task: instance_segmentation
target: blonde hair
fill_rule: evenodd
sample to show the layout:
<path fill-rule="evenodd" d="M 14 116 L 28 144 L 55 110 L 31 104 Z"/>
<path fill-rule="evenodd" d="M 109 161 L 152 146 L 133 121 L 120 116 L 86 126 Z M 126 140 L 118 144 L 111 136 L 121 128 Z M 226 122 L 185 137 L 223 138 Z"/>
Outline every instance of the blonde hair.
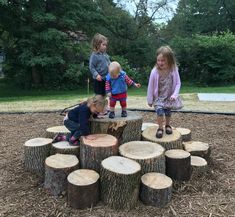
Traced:
<path fill-rule="evenodd" d="M 100 95 L 96 95 L 87 99 L 87 106 L 89 107 L 93 105 L 94 106 L 97 108 L 100 108 L 102 111 L 106 106 L 108 101 L 107 100 L 104 96 Z"/>
<path fill-rule="evenodd" d="M 92 41 L 92 48 L 94 51 L 98 51 L 100 47 L 101 43 L 105 42 L 104 41 L 108 42 L 108 38 L 103 35 L 99 33 L 96 33 L 93 38 Z"/>
<path fill-rule="evenodd" d="M 109 68 L 109 72 L 111 77 L 114 77 L 119 74 L 121 70 L 121 65 L 116 61 L 114 61 L 110 63 Z"/>
<path fill-rule="evenodd" d="M 171 71 L 175 69 L 176 67 L 177 69 L 177 64 L 174 52 L 173 51 L 169 46 L 163 46 L 159 48 L 156 53 L 156 59 L 160 54 L 165 58 L 166 58 L 168 66 Z M 158 64 L 157 66 L 157 62 L 156 65 L 157 69 L 159 69 Z"/>

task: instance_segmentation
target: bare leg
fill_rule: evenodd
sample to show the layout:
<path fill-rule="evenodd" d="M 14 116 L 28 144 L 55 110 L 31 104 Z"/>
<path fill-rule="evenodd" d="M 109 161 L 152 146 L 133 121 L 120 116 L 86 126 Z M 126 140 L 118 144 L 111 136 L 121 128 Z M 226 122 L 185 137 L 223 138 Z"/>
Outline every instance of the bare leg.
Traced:
<path fill-rule="evenodd" d="M 163 126 L 164 120 L 163 116 L 157 116 L 157 124 L 159 125 L 159 129 L 163 129 Z"/>

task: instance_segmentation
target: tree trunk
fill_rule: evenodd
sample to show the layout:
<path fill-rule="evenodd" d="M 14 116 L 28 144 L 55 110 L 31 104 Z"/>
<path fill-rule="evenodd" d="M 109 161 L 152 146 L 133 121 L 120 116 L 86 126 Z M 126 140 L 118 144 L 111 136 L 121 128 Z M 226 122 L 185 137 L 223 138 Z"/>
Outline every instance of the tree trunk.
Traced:
<path fill-rule="evenodd" d="M 206 159 L 209 159 L 211 151 L 209 144 L 207 143 L 202 142 L 198 141 L 190 141 L 186 142 L 183 142 L 184 150 L 188 152 L 192 155 L 194 156 L 198 156 Z"/>
<path fill-rule="evenodd" d="M 190 141 L 191 139 L 191 130 L 190 129 L 182 128 L 176 128 L 176 130 L 180 133 L 182 137 L 182 141 Z"/>
<path fill-rule="evenodd" d="M 165 150 L 162 146 L 155 143 L 144 141 L 133 141 L 124 144 L 119 147 L 119 152 L 121 156 L 137 161 L 141 166 L 141 173 L 142 175 L 149 172 L 154 172 L 165 173 L 165 156 L 164 154 Z"/>
<path fill-rule="evenodd" d="M 208 162 L 204 159 L 200 157 L 196 156 L 191 156 L 191 174 L 192 172 L 191 176 L 194 178 L 196 178 L 202 176 L 206 173 L 208 168 L 207 163 Z"/>
<path fill-rule="evenodd" d="M 52 145 L 52 149 L 51 153 L 54 154 L 58 153 L 61 154 L 69 154 L 74 155 L 78 157 L 79 157 L 79 146 L 72 146 L 68 143 L 70 142 L 64 141 L 60 141 L 62 142 L 53 143 Z"/>

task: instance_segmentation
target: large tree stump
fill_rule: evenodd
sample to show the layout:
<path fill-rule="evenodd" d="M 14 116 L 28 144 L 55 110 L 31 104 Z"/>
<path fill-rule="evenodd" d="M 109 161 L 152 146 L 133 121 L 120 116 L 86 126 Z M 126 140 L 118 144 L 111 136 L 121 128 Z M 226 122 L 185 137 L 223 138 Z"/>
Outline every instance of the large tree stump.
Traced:
<path fill-rule="evenodd" d="M 196 178 L 202 176 L 206 173 L 208 168 L 207 163 L 207 161 L 203 158 L 196 156 L 191 156 L 191 176 Z"/>
<path fill-rule="evenodd" d="M 182 140 L 181 134 L 176 130 L 174 129 L 172 129 L 173 133 L 169 135 L 164 132 L 163 137 L 161 138 L 156 138 L 156 134 L 158 127 L 152 126 L 154 127 L 149 127 L 145 129 L 142 133 L 142 139 L 146 141 L 154 142 L 163 146 L 166 150 L 175 149 L 183 149 Z"/>
<path fill-rule="evenodd" d="M 53 138 L 59 133 L 66 135 L 70 133 L 70 132 L 66 127 L 62 125 L 63 126 L 54 126 L 46 129 L 46 136 L 49 138 Z"/>
<path fill-rule="evenodd" d="M 160 145 L 155 143 L 144 141 L 133 141 L 124 144 L 119 147 L 119 152 L 121 156 L 137 161 L 141 166 L 141 174 L 144 174 L 150 172 L 154 172 L 165 173 L 165 154 L 164 156 L 165 149 Z"/>
<path fill-rule="evenodd" d="M 140 198 L 141 200 L 144 204 L 159 207 L 163 207 L 170 201 L 172 194 L 172 185 L 173 183 L 171 179 L 167 176 L 163 174 L 154 172 L 152 173 L 148 173 L 142 176 L 141 179 Z"/>
<path fill-rule="evenodd" d="M 211 151 L 209 144 L 207 143 L 202 142 L 198 141 L 189 141 L 187 142 L 183 142 L 184 150 L 188 152 L 192 155 L 201 157 L 206 159 L 210 159 L 209 158 Z"/>
<path fill-rule="evenodd" d="M 83 169 L 79 169 L 79 170 L 74 171 L 68 175 L 67 179 L 68 181 L 68 191 L 67 200 L 69 205 L 74 208 L 78 208 L 80 209 L 94 207 L 99 200 L 99 174 L 96 172 L 92 170 Z"/>
<path fill-rule="evenodd" d="M 191 139 L 191 130 L 186 128 L 176 128 L 176 130 L 180 133 L 182 137 L 182 141 L 190 141 Z"/>
<path fill-rule="evenodd" d="M 190 179 L 191 171 L 191 158 L 190 153 L 183 150 L 177 149 L 173 149 L 165 152 L 166 162 L 166 175 L 173 179 L 173 180 L 180 181 L 187 181 Z"/>
<path fill-rule="evenodd" d="M 44 138 L 33 138 L 35 139 L 31 139 L 25 142 L 24 147 L 24 165 L 26 170 L 33 172 L 40 173 L 44 173 L 44 168 L 45 170 L 44 163 L 46 158 L 50 155 L 50 151 L 51 147 L 52 139 Z"/>
<path fill-rule="evenodd" d="M 51 153 L 54 154 L 58 153 L 63 154 L 68 154 L 77 155 L 75 156 L 79 157 L 79 146 L 71 146 L 68 141 L 60 141 L 62 142 L 53 143 L 52 145 L 52 149 Z"/>
<path fill-rule="evenodd" d="M 140 164 L 130 159 L 118 156 L 112 156 L 102 161 L 101 166 L 102 164 L 100 176 L 101 184 L 101 197 L 104 203 L 112 208 L 117 209 L 129 209 L 134 208 L 136 204 L 138 199 L 140 183 L 141 169 Z"/>
<path fill-rule="evenodd" d="M 126 117 L 121 117 L 120 112 L 120 110 L 117 110 L 115 114 L 117 116 L 113 119 L 108 118 L 108 115 L 103 118 L 99 119 L 93 119 L 90 121 L 91 125 L 91 133 L 94 134 L 109 134 L 114 136 L 118 139 L 119 143 L 120 144 L 125 143 L 131 141 L 136 141 L 140 140 L 141 136 L 142 117 L 138 114 L 135 112 L 128 111 L 128 116 Z"/>
<path fill-rule="evenodd" d="M 141 131 L 144 131 L 146 128 L 154 126 L 158 128 L 159 125 L 155 123 L 148 122 L 144 122 L 143 124 L 142 122 L 142 126 Z"/>
<path fill-rule="evenodd" d="M 80 140 L 81 141 L 80 146 L 80 164 L 81 168 L 88 169 L 92 169 L 98 172 L 100 171 L 101 163 L 105 158 L 115 155 L 118 155 L 118 143 L 117 138 L 111 135 L 105 134 L 92 134 L 94 135 L 82 136 Z"/>
<path fill-rule="evenodd" d="M 54 196 L 57 196 L 67 191 L 67 176 L 73 171 L 77 169 L 78 169 L 78 165 L 79 161 L 75 155 L 57 154 L 56 155 L 52 155 L 46 159 L 45 164 L 45 177 L 44 186 L 49 192 L 51 194 Z"/>

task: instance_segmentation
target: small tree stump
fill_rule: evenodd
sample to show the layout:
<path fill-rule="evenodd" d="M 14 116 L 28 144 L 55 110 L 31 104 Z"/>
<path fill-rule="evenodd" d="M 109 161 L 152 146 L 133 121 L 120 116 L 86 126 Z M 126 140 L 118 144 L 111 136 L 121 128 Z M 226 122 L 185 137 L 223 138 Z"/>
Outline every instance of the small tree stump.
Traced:
<path fill-rule="evenodd" d="M 191 156 L 191 171 L 192 175 L 190 176 L 195 177 L 199 177 L 203 175 L 207 172 L 208 167 L 207 165 L 207 161 L 204 159 L 200 157 L 196 156 Z"/>
<path fill-rule="evenodd" d="M 128 116 L 126 117 L 121 117 L 120 110 L 115 111 L 116 117 L 113 119 L 108 118 L 108 115 L 103 118 L 99 119 L 93 119 L 90 121 L 91 125 L 91 133 L 94 134 L 108 134 L 112 135 L 118 139 L 119 143 L 120 144 L 125 143 L 131 141 L 136 141 L 140 140 L 141 136 L 142 116 L 141 116 L 135 112 L 128 111 Z"/>
<path fill-rule="evenodd" d="M 144 174 L 150 172 L 154 172 L 165 173 L 165 154 L 164 156 L 165 149 L 160 145 L 155 143 L 144 141 L 133 141 L 124 144 L 119 147 L 119 152 L 121 156 L 137 161 L 141 166 L 141 174 Z"/>
<path fill-rule="evenodd" d="M 191 162 L 190 153 L 183 150 L 177 149 L 173 149 L 165 152 L 166 162 L 166 175 L 173 179 L 173 180 L 180 181 L 187 181 L 190 179 L 191 171 Z"/>
<path fill-rule="evenodd" d="M 140 178 L 141 174 L 140 173 L 141 169 L 140 164 L 130 159 L 118 156 L 112 156 L 102 161 L 101 166 L 102 164 L 100 176 L 101 184 L 101 197 L 105 204 L 106 204 L 112 208 L 119 210 L 122 209 L 130 209 L 135 207 L 138 199 L 140 183 Z"/>
<path fill-rule="evenodd" d="M 191 130 L 186 128 L 176 128 L 176 130 L 180 133 L 182 137 L 182 141 L 190 141 L 191 139 Z"/>
<path fill-rule="evenodd" d="M 51 138 L 53 138 L 59 133 L 66 135 L 70 133 L 70 132 L 66 127 L 62 125 L 63 126 L 57 126 L 51 127 L 46 129 L 46 137 Z"/>
<path fill-rule="evenodd" d="M 60 153 L 61 154 L 68 154 L 77 155 L 75 156 L 79 157 L 79 146 L 71 146 L 68 141 L 60 141 L 62 142 L 53 143 L 52 146 L 52 154 Z"/>
<path fill-rule="evenodd" d="M 92 170 L 83 169 L 79 169 L 79 170 L 74 171 L 68 175 L 67 179 L 68 181 L 68 195 L 67 199 L 69 206 L 80 209 L 94 207 L 99 200 L 99 174 L 96 172 Z"/>
<path fill-rule="evenodd" d="M 26 170 L 33 172 L 40 173 L 44 173 L 44 168 L 45 170 L 44 163 L 46 158 L 50 155 L 50 151 L 51 147 L 52 139 L 44 138 L 33 138 L 35 139 L 31 139 L 25 142 L 24 147 L 24 165 Z"/>
<path fill-rule="evenodd" d="M 182 140 L 181 134 L 176 130 L 174 129 L 172 129 L 173 133 L 169 135 L 164 132 L 163 137 L 161 138 L 156 138 L 156 134 L 158 127 L 152 126 L 154 127 L 149 127 L 145 129 L 142 133 L 142 138 L 145 142 L 146 141 L 154 142 L 163 146 L 166 150 L 175 149 L 183 149 Z"/>
<path fill-rule="evenodd" d="M 148 122 L 144 122 L 142 125 L 141 131 L 144 131 L 146 128 L 154 126 L 158 128 L 159 125 L 155 123 Z"/>
<path fill-rule="evenodd" d="M 172 194 L 172 185 L 173 183 L 171 179 L 167 176 L 163 174 L 154 172 L 152 173 L 148 173 L 142 176 L 141 179 L 140 198 L 141 200 L 144 204 L 159 207 L 163 207 L 170 201 Z"/>
<path fill-rule="evenodd" d="M 81 168 L 90 169 L 92 169 L 98 172 L 100 171 L 101 162 L 106 158 L 114 155 L 118 155 L 118 142 L 116 138 L 114 136 L 106 134 L 92 134 L 94 135 L 82 136 L 80 140 L 81 141 L 80 148 L 80 162 Z"/>
<path fill-rule="evenodd" d="M 45 176 L 44 187 L 48 190 L 51 195 L 56 196 L 57 196 L 67 191 L 67 176 L 73 171 L 77 169 L 78 169 L 78 165 L 79 161 L 75 155 L 55 154 L 57 155 L 52 155 L 46 159 L 45 164 Z"/>
<path fill-rule="evenodd" d="M 183 142 L 184 150 L 188 152 L 192 155 L 201 157 L 206 159 L 210 159 L 209 158 L 211 151 L 209 144 L 207 143 L 202 142 L 198 141 L 189 141 L 187 142 Z"/>

